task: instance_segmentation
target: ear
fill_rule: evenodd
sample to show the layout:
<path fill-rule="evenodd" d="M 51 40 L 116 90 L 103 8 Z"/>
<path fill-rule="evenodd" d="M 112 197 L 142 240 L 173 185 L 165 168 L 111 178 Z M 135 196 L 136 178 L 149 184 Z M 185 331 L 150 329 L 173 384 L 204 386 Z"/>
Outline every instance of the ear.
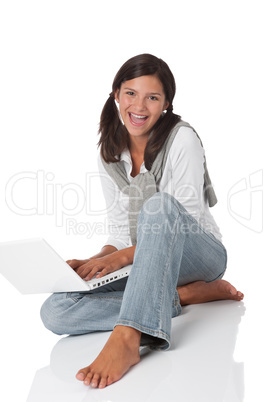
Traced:
<path fill-rule="evenodd" d="M 169 107 L 169 103 L 167 100 L 163 107 L 163 111 L 167 109 Z"/>
<path fill-rule="evenodd" d="M 117 102 L 118 104 L 119 102 L 119 95 L 120 91 L 118 88 L 115 92 L 114 97 Z"/>

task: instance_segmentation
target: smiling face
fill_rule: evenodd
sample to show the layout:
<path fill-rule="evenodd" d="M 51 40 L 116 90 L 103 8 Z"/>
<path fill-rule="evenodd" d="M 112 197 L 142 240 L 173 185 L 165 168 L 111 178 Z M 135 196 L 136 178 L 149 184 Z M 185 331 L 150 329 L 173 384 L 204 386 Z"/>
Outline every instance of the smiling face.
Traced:
<path fill-rule="evenodd" d="M 166 99 L 162 84 L 158 78 L 154 75 L 145 75 L 123 82 L 119 90 L 115 94 L 115 98 L 119 105 L 119 108 L 122 119 L 131 137 L 132 136 L 149 136 L 151 130 L 160 117 L 163 111 L 167 108 L 169 104 Z"/>

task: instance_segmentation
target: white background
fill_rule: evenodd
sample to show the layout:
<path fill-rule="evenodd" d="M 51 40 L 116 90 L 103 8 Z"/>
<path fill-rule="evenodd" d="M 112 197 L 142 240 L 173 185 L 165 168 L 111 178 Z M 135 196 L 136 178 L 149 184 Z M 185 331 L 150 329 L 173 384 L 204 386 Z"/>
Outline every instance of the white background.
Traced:
<path fill-rule="evenodd" d="M 267 230 L 265 222 L 265 201 L 267 161 L 265 141 L 267 134 L 267 104 L 268 82 L 267 40 L 268 36 L 266 2 L 258 0 L 192 1 L 103 1 L 19 1 L 8 0 L 0 2 L 0 122 L 1 144 L 0 173 L 0 242 L 22 238 L 43 237 L 65 258 L 86 258 L 99 250 L 106 238 L 104 213 L 96 214 L 104 209 L 100 185 L 95 177 L 96 167 L 99 114 L 109 94 L 114 76 L 120 67 L 128 58 L 141 53 L 152 53 L 168 63 L 176 79 L 177 89 L 174 111 L 196 128 L 204 144 L 209 170 L 219 201 L 212 211 L 220 227 L 229 255 L 227 278 L 245 292 L 248 315 L 252 311 L 252 321 L 246 330 L 251 331 L 253 344 L 258 326 L 263 319 L 262 307 L 265 300 L 267 271 L 265 253 Z M 1 376 L 7 388 L 12 387 L 12 400 L 25 400 L 36 369 L 48 363 L 50 350 L 56 340 L 52 334 L 42 346 L 43 355 L 33 343 L 33 339 L 41 339 L 44 330 L 39 319 L 39 308 L 45 296 L 21 296 L 4 278 L 0 277 L 1 355 L 2 361 Z M 19 335 L 23 332 L 31 334 L 31 344 L 23 345 Z M 245 367 L 245 380 L 254 374 L 254 367 Z M 259 308 L 253 312 L 249 301 L 259 299 Z M 15 373 L 30 373 L 27 377 Z M 20 354 L 25 347 L 25 356 Z"/>

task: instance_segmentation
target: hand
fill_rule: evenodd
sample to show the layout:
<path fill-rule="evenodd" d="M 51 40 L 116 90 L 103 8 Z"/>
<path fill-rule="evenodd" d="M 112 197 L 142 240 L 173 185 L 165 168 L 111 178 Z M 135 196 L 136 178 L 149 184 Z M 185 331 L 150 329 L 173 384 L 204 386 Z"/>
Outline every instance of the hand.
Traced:
<path fill-rule="evenodd" d="M 88 281 L 93 278 L 96 273 L 98 273 L 97 278 L 100 278 L 107 274 L 115 271 L 126 265 L 119 252 L 115 252 L 103 257 L 97 258 L 93 258 L 86 260 L 68 260 L 70 261 L 69 265 L 73 267 L 79 276 L 86 281 Z"/>
<path fill-rule="evenodd" d="M 91 259 L 87 259 L 81 260 L 73 259 L 71 260 L 67 260 L 66 262 L 69 266 L 75 270 L 89 261 Z"/>

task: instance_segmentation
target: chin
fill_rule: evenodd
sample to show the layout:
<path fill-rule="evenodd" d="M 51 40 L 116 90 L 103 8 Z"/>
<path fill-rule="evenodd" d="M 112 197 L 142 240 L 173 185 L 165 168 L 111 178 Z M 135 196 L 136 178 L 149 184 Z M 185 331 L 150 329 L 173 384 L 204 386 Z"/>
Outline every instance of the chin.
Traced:
<path fill-rule="evenodd" d="M 130 133 L 128 134 L 134 137 L 138 137 L 147 136 L 149 131 L 147 130 L 135 130 L 131 129 L 127 131 Z"/>

